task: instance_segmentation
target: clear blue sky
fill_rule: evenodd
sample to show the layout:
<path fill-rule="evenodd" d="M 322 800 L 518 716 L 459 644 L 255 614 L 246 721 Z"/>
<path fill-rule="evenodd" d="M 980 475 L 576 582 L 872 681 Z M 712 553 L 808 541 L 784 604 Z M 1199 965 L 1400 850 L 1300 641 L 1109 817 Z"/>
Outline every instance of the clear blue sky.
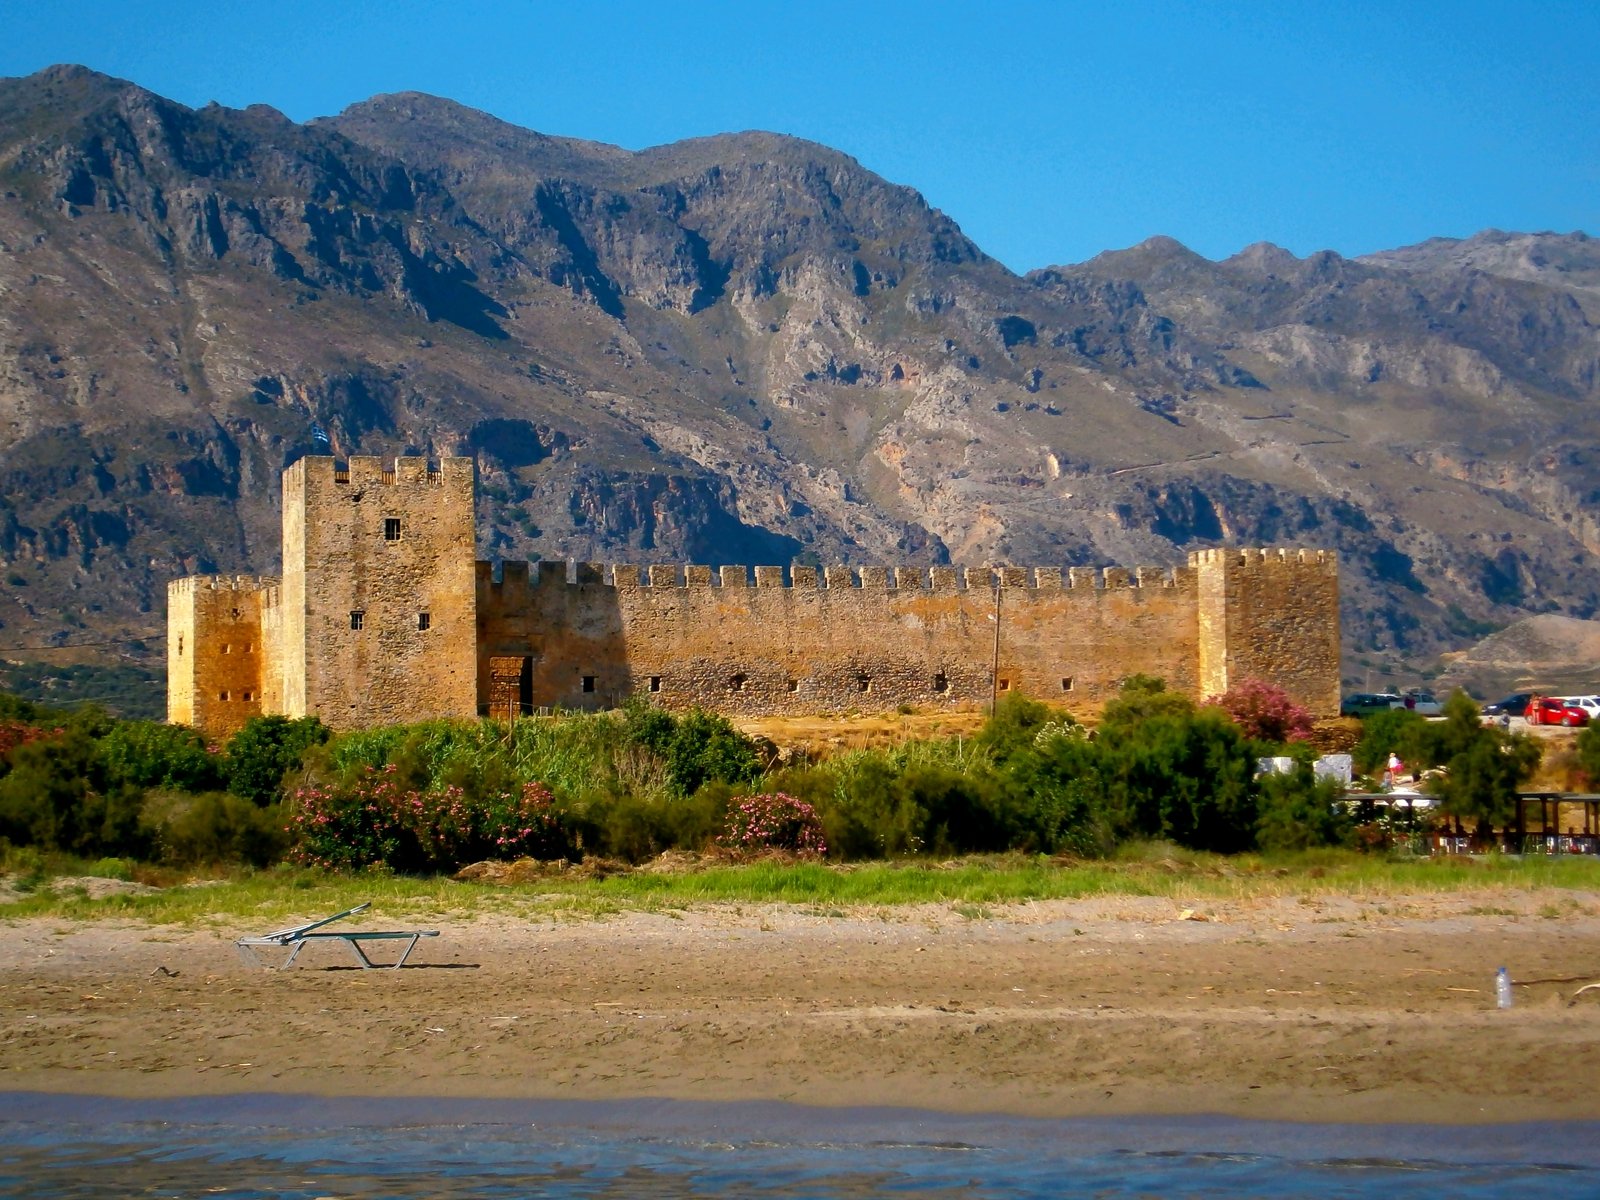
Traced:
<path fill-rule="evenodd" d="M 301 121 L 378 93 L 413 89 L 446 96 L 542 132 L 613 142 L 631 148 L 730 130 L 769 129 L 841 148 L 890 180 L 917 187 L 986 250 L 1017 270 L 1073 261 L 1163 233 L 1217 258 L 1264 239 L 1303 254 L 1330 247 L 1348 255 L 1487 228 L 1600 232 L 1600 2 L 1184 3 L 945 3 L 801 2 L 667 3 L 302 0 L 3 0 L 0 4 L 0 75 L 23 75 L 55 62 L 79 62 L 191 105 L 269 103 Z"/>

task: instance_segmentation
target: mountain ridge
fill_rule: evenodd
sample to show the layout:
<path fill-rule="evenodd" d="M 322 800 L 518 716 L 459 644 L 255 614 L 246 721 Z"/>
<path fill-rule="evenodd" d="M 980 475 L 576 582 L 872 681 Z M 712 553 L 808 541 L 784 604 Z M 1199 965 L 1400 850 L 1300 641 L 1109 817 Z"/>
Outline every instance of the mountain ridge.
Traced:
<path fill-rule="evenodd" d="M 379 96 L 301 125 L 266 107 L 192 109 L 83 68 L 0 81 L 0 583 L 0 642 L 151 629 L 168 577 L 198 570 L 272 571 L 279 470 L 326 432 L 334 453 L 476 454 L 483 484 L 478 549 L 489 557 L 1168 565 L 1203 545 L 1295 542 L 1339 549 L 1345 560 L 1347 665 L 1424 664 L 1482 631 L 1543 611 L 1587 619 L 1600 605 L 1594 399 L 1600 388 L 1600 334 L 1591 318 L 1600 248 L 1589 236 L 1487 232 L 1350 258 L 1256 244 L 1215 262 L 1166 237 L 1019 276 L 988 256 L 915 189 L 886 181 L 844 153 L 774 133 L 723 134 L 638 151 L 541 134 L 422 92 Z"/>

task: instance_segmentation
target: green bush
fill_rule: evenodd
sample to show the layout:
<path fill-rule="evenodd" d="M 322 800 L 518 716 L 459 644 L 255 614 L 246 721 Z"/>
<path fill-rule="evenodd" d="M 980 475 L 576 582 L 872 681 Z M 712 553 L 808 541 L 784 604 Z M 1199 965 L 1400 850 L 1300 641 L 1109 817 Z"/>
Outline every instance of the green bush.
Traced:
<path fill-rule="evenodd" d="M 139 819 L 158 860 L 174 866 L 240 864 L 258 867 L 271 866 L 282 858 L 288 846 L 281 804 L 263 807 L 227 792 L 189 793 L 155 790 L 146 794 Z"/>
<path fill-rule="evenodd" d="M 1118 831 L 1152 839 L 1169 840 L 1194 849 L 1233 854 L 1253 847 L 1257 815 L 1254 783 L 1255 749 L 1221 710 L 1160 705 L 1138 722 L 1122 721 L 1102 730 L 1099 738 L 1107 798 L 1106 811 Z"/>
<path fill-rule="evenodd" d="M 85 857 L 108 855 L 140 857 L 146 848 L 138 823 L 139 793 L 110 786 L 95 737 L 83 729 L 69 728 L 54 735 L 14 747 L 10 754 L 11 769 L 0 782 L 0 836 L 18 845 L 31 845 L 47 850 L 62 850 Z"/>
<path fill-rule="evenodd" d="M 707 782 L 716 781 L 731 784 L 751 783 L 761 775 L 764 764 L 755 742 L 737 731 L 726 718 L 694 708 L 676 721 L 676 727 L 664 754 L 670 787 L 681 796 L 691 795 Z"/>
<path fill-rule="evenodd" d="M 1315 780 L 1309 764 L 1301 763 L 1294 773 L 1267 775 L 1260 781 L 1256 838 L 1259 848 L 1266 851 L 1286 851 L 1354 844 L 1354 827 L 1353 817 L 1337 803 L 1344 789 L 1332 780 Z"/>
<path fill-rule="evenodd" d="M 253 717 L 230 740 L 226 750 L 225 769 L 228 788 L 233 794 L 263 806 L 281 801 L 285 775 L 299 767 L 306 750 L 329 740 L 330 732 L 316 717 L 292 719 L 279 715 Z"/>
<path fill-rule="evenodd" d="M 223 785 L 222 762 L 209 751 L 201 734 L 187 727 L 147 721 L 116 722 L 99 740 L 99 749 L 110 781 L 114 786 L 175 789 L 190 792 L 219 790 Z"/>
<path fill-rule="evenodd" d="M 1117 834 L 1108 799 L 1103 756 L 1081 726 L 1050 723 L 1038 728 L 1027 751 L 1014 754 L 1004 765 L 1000 781 L 1010 798 L 1014 845 L 1020 849 L 1049 854 L 1066 852 L 1087 857 L 1105 857 L 1115 845 Z"/>

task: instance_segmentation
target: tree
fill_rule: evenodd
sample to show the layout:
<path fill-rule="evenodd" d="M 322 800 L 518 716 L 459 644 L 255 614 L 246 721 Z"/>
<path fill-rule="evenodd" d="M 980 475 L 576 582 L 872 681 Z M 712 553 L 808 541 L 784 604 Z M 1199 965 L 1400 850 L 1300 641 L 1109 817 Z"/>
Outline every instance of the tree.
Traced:
<path fill-rule="evenodd" d="M 1363 722 L 1363 735 L 1352 753 L 1354 767 L 1364 775 L 1374 775 L 1384 768 L 1390 754 L 1395 752 L 1404 762 L 1422 765 L 1434 765 L 1427 761 L 1430 751 L 1427 742 L 1429 723 L 1413 710 L 1391 709 L 1377 713 Z"/>
<path fill-rule="evenodd" d="M 1600 784 L 1600 724 L 1590 724 L 1583 729 L 1576 742 L 1576 748 L 1579 766 L 1588 780 L 1588 785 L 1591 789 Z"/>
<path fill-rule="evenodd" d="M 1476 704 L 1463 692 L 1457 691 L 1447 700 L 1441 722 L 1428 724 L 1417 751 L 1423 763 L 1444 768 L 1444 774 L 1433 782 L 1430 790 L 1439 798 L 1441 809 L 1459 822 L 1471 822 L 1481 831 L 1508 824 L 1515 815 L 1515 794 L 1520 783 L 1535 771 L 1542 756 L 1542 747 L 1526 735 L 1510 735 L 1482 723 Z"/>

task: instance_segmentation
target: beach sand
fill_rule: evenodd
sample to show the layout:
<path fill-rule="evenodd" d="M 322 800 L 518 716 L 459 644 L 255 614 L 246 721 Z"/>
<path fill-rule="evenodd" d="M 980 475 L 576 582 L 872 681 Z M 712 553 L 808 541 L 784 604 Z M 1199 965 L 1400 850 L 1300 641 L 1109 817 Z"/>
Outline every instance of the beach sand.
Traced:
<path fill-rule="evenodd" d="M 1042 1116 L 1211 1113 L 1306 1121 L 1498 1122 L 1600 1116 L 1600 991 L 1573 993 L 1600 974 L 1600 894 L 1499 891 L 1367 900 L 1340 898 L 1251 900 L 1180 907 L 1164 899 L 1118 898 L 992 906 L 813 909 L 776 905 L 712 905 L 583 921 L 441 920 L 403 971 L 356 970 L 342 944 L 311 945 L 287 972 L 247 967 L 224 934 L 118 922 L 9 921 L 0 933 L 0 1089 L 155 1097 L 231 1093 L 568 1098 L 778 1099 L 816 1105 L 884 1105 Z M 1504 963 L 1518 984 L 1510 1011 L 1495 1009 L 1494 970 Z M 401 925 L 381 914 L 352 928 Z"/>

